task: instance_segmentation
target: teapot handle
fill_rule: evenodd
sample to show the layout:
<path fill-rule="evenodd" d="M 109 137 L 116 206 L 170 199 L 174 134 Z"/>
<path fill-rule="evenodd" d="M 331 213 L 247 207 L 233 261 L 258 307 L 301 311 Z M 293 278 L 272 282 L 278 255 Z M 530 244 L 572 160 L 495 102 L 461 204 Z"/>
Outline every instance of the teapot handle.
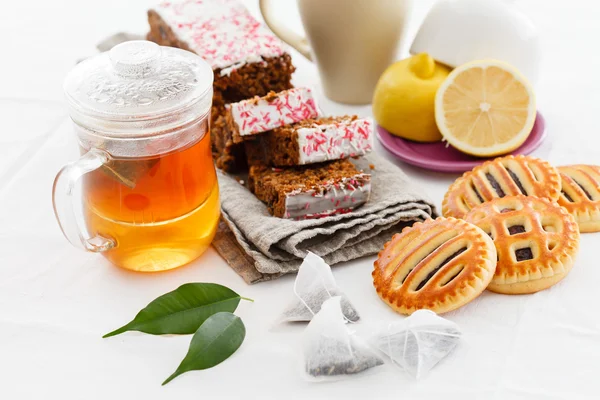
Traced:
<path fill-rule="evenodd" d="M 267 25 L 273 32 L 276 35 L 282 40 L 295 49 L 310 61 L 313 61 L 312 58 L 310 47 L 306 38 L 293 31 L 279 21 L 273 11 L 272 0 L 260 0 L 259 3 L 261 13 Z"/>
<path fill-rule="evenodd" d="M 102 252 L 110 249 L 116 246 L 116 242 L 112 239 L 106 238 L 99 236 L 91 237 L 87 231 L 85 221 L 82 215 L 78 215 L 77 203 L 82 204 L 82 199 L 78 196 L 74 196 L 75 186 L 82 176 L 99 168 L 111 160 L 110 155 L 104 151 L 97 149 L 92 149 L 76 161 L 65 165 L 59 172 L 54 181 L 52 197 L 54 212 L 60 227 L 64 235 L 72 245 L 94 252 Z"/>

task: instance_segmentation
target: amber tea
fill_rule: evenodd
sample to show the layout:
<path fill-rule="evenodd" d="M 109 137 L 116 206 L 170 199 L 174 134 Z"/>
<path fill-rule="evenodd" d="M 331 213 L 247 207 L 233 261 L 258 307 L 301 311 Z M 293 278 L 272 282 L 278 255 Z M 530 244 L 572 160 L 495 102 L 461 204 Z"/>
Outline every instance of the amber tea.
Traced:
<path fill-rule="evenodd" d="M 182 265 L 196 258 L 210 245 L 215 233 L 219 217 L 218 185 L 211 155 L 209 134 L 205 134 L 201 139 L 185 148 L 166 154 L 147 158 L 117 159 L 86 175 L 83 184 L 85 218 L 89 234 L 112 238 L 116 243 L 114 248 L 103 253 L 111 262 L 128 269 L 142 271 L 162 271 Z"/>

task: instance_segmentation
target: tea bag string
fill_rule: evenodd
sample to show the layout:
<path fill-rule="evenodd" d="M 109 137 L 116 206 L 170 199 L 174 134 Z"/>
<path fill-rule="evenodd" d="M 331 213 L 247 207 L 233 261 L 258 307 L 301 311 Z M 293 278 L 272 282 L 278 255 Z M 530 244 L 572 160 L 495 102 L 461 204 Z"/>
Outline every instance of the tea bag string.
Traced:
<path fill-rule="evenodd" d="M 406 357 L 408 341 L 408 337 L 410 332 L 410 323 L 408 323 L 406 329 L 404 339 L 403 354 L 402 352 L 403 357 L 403 361 L 402 366 L 406 371 L 407 369 L 406 365 L 405 367 L 406 362 L 404 359 L 404 357 Z M 418 347 L 417 349 L 417 353 L 419 351 Z"/>
<path fill-rule="evenodd" d="M 389 322 L 387 328 L 387 340 L 388 354 L 392 362 L 404 367 L 403 363 L 395 359 L 395 355 L 392 351 L 392 326 L 394 323 Z M 407 325 L 404 330 L 405 333 L 404 338 L 403 351 L 403 355 L 405 355 L 408 341 L 409 329 Z"/>
<path fill-rule="evenodd" d="M 392 322 L 388 323 L 387 341 L 388 343 L 388 352 L 390 359 L 391 357 L 392 362 L 397 363 L 395 359 L 394 360 L 394 355 L 392 352 L 391 338 L 392 334 L 391 332 L 392 326 Z"/>
<path fill-rule="evenodd" d="M 456 337 L 460 337 L 460 332 L 455 333 L 449 332 L 434 331 L 426 330 L 421 330 L 418 332 L 422 333 L 435 334 L 441 336 Z"/>
<path fill-rule="evenodd" d="M 351 359 L 355 360 L 355 354 L 354 349 L 352 345 L 352 337 L 353 333 L 348 332 L 348 329 L 345 327 L 348 333 L 348 340 L 347 344 L 348 350 L 350 354 Z"/>

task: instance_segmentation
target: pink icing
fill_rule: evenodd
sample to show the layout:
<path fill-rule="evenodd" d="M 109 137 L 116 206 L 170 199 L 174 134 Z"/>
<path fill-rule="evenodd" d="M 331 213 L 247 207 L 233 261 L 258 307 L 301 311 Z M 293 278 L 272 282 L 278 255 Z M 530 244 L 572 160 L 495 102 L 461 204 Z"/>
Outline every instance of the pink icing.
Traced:
<path fill-rule="evenodd" d="M 373 146 L 373 122 L 369 119 L 357 119 L 355 120 L 347 119 L 335 123 L 322 125 L 316 124 L 312 126 L 299 128 L 297 138 L 299 145 L 300 153 L 298 162 L 301 164 L 307 164 L 348 157 L 361 156 L 371 151 Z"/>
<path fill-rule="evenodd" d="M 240 136 L 244 136 L 256 134 L 268 131 L 273 129 L 305 120 L 311 118 L 316 118 L 321 114 L 309 88 L 294 88 L 277 93 L 275 97 L 268 100 L 265 98 L 255 98 L 228 105 L 228 108 L 232 115 L 233 119 L 238 127 L 238 132 Z"/>
<path fill-rule="evenodd" d="M 208 62 L 215 69 L 222 69 L 221 74 L 227 74 L 247 63 L 264 62 L 263 58 L 280 56 L 285 53 L 283 43 L 251 15 L 241 2 L 237 0 L 187 0 L 179 2 L 164 1 L 154 9 L 171 28 L 180 40 L 184 41 L 189 47 L 193 51 Z"/>

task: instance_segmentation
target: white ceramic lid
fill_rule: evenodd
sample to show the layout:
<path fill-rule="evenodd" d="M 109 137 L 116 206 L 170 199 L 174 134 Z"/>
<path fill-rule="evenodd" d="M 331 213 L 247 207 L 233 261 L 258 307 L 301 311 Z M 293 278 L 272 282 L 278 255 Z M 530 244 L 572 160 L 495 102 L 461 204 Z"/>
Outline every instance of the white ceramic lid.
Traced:
<path fill-rule="evenodd" d="M 440 0 L 434 4 L 417 33 L 410 49 L 410 54 L 428 53 L 437 61 L 454 68 L 471 61 L 485 59 L 495 59 L 507 62 L 519 69 L 532 84 L 536 84 L 542 57 L 542 51 L 539 34 L 532 20 L 509 0 Z"/>
<path fill-rule="evenodd" d="M 77 65 L 65 79 L 64 90 L 69 103 L 71 116 L 75 123 L 106 136 L 144 136 L 173 128 L 202 116 L 210 111 L 212 96 L 213 70 L 203 59 L 193 53 L 179 49 L 160 46 L 152 42 L 140 40 L 126 42 L 118 45 L 109 51 L 90 58 Z"/>

